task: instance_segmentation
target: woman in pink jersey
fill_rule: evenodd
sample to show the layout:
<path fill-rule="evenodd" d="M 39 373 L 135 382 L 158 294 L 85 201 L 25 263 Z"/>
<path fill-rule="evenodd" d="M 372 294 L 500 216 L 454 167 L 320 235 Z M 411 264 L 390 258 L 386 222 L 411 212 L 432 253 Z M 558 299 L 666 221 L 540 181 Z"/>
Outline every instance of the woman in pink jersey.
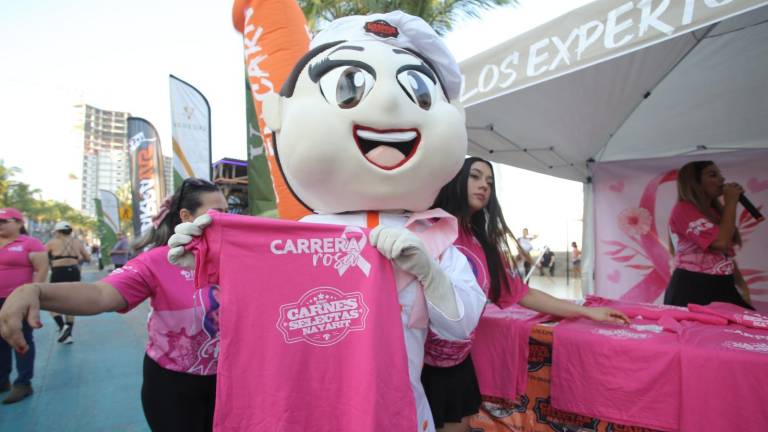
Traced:
<path fill-rule="evenodd" d="M 144 378 L 141 397 L 145 416 L 151 429 L 157 431 L 208 431 L 212 429 L 215 396 L 216 366 L 218 354 L 218 306 L 217 287 L 195 288 L 191 271 L 178 268 L 168 263 L 166 242 L 177 224 L 193 220 L 210 209 L 224 211 L 227 207 L 226 199 L 213 183 L 192 178 L 184 181 L 175 195 L 166 200 L 154 220 L 156 226 L 134 246 L 137 250 L 148 249 L 97 283 L 40 283 L 24 285 L 14 291 L 0 312 L 0 334 L 18 351 L 23 352 L 28 347 L 21 333 L 22 320 L 34 327 L 40 327 L 39 309 L 73 315 L 91 315 L 109 311 L 128 312 L 149 297 L 152 309 L 148 322 L 149 339 L 144 360 Z"/>
<path fill-rule="evenodd" d="M 669 225 L 672 241 L 676 245 L 674 253 L 675 269 L 665 293 L 664 304 L 686 306 L 690 303 L 704 305 L 714 302 L 725 302 L 752 309 L 748 301 L 748 287 L 735 262 L 734 246 L 741 246 L 741 238 L 736 225 L 736 206 L 743 189 L 738 183 L 726 183 L 718 167 L 711 161 L 694 161 L 686 164 L 679 170 L 677 179 L 678 201 L 672 209 Z M 747 297 L 746 301 L 739 293 L 736 287 Z"/>
<path fill-rule="evenodd" d="M 462 169 L 449 183 L 442 188 L 434 204 L 457 217 L 459 224 L 459 235 L 454 245 L 465 254 L 475 273 L 478 283 L 492 302 L 503 308 L 518 303 L 533 310 L 562 317 L 584 316 L 593 320 L 617 323 L 628 323 L 628 318 L 622 313 L 610 308 L 588 308 L 558 299 L 526 285 L 515 271 L 509 270 L 513 257 L 506 238 L 515 239 L 507 225 L 496 196 L 492 167 L 489 162 L 477 157 L 466 158 Z M 469 431 L 469 417 L 477 412 L 481 402 L 477 378 L 469 352 L 470 342 L 463 347 L 453 347 L 453 365 L 449 366 L 442 360 L 439 365 L 431 359 L 447 359 L 444 351 L 432 357 L 428 340 L 424 366 L 421 378 L 438 431 Z"/>
<path fill-rule="evenodd" d="M 48 262 L 45 253 L 45 247 L 38 239 L 26 235 L 22 213 L 14 208 L 1 208 L 0 213 L 0 308 L 4 304 L 15 288 L 24 283 L 45 281 L 48 273 Z M 5 340 L 0 340 L 0 392 L 12 391 L 2 402 L 6 404 L 20 401 L 33 393 L 31 382 L 33 375 L 35 355 L 35 347 L 31 327 L 25 322 L 23 326 L 19 323 L 17 337 L 24 342 L 26 349 L 22 351 L 17 351 L 16 358 L 17 377 L 11 387 L 10 378 L 12 363 L 11 348 Z"/>

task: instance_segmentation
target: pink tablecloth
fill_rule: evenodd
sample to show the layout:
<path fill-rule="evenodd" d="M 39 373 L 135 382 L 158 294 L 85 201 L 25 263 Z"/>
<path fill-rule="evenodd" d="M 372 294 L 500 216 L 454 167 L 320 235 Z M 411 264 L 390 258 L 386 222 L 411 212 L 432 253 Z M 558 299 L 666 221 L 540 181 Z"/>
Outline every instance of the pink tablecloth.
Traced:
<path fill-rule="evenodd" d="M 471 355 L 475 367 L 480 389 L 482 395 L 498 397 L 513 401 L 519 394 L 525 393 L 527 381 L 527 371 L 529 348 L 529 338 L 533 325 L 544 320 L 549 317 L 519 306 L 513 306 L 501 309 L 492 304 L 488 304 L 480 320 L 475 333 Z"/>

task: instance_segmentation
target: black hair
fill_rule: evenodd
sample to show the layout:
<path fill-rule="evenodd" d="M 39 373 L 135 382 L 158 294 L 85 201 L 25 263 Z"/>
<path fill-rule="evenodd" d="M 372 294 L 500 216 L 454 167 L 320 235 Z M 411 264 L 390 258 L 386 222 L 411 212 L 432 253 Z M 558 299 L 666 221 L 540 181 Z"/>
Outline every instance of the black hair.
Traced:
<path fill-rule="evenodd" d="M 700 160 L 687 163 L 680 168 L 677 174 L 677 179 L 678 201 L 686 201 L 694 205 L 698 210 L 715 224 L 719 224 L 721 216 L 723 212 L 723 206 L 719 199 L 708 196 L 702 187 L 703 173 L 706 168 L 716 164 L 710 160 Z M 735 227 L 732 239 L 733 243 L 740 246 L 742 242 L 741 236 L 737 227 Z"/>
<path fill-rule="evenodd" d="M 301 73 L 310 61 L 321 53 L 333 47 L 345 42 L 345 40 L 339 40 L 322 44 L 312 49 L 299 59 L 281 88 L 280 95 L 287 98 L 292 97 L 294 92 L 297 81 Z M 395 48 L 409 53 L 423 61 L 430 70 L 434 72 L 447 101 L 451 99 L 448 96 L 446 87 L 438 70 L 429 59 L 420 53 L 410 48 Z"/>
<path fill-rule="evenodd" d="M 343 40 L 340 40 L 319 45 L 308 52 L 299 59 L 281 88 L 280 92 L 280 96 L 287 97 L 287 98 L 292 97 L 294 92 L 297 81 L 301 73 L 308 63 L 315 57 L 326 50 L 344 42 Z"/>
<path fill-rule="evenodd" d="M 493 174 L 493 168 L 489 161 L 477 157 L 470 157 L 465 159 L 462 167 L 458 174 L 441 189 L 432 207 L 439 207 L 456 217 L 460 228 L 474 235 L 483 248 L 490 278 L 490 300 L 495 303 L 500 300 L 502 289 L 506 291 L 510 290 L 506 274 L 510 269 L 513 258 L 507 239 L 510 236 L 516 244 L 516 239 L 508 227 L 496 195 L 495 182 L 490 189 L 490 195 L 488 203 L 482 211 L 473 212 L 469 205 L 468 194 L 468 182 L 472 165 L 476 162 L 481 162 L 487 164 Z"/>
<path fill-rule="evenodd" d="M 184 180 L 181 185 L 172 198 L 169 210 L 156 229 L 153 227 L 145 234 L 134 243 L 133 248 L 137 250 L 143 249 L 149 246 L 153 248 L 159 246 L 165 245 L 174 231 L 175 226 L 181 223 L 180 210 L 185 209 L 192 213 L 196 212 L 202 205 L 202 201 L 201 196 L 206 193 L 215 192 L 220 192 L 219 188 L 214 184 L 206 180 L 191 177 Z"/>
<path fill-rule="evenodd" d="M 67 229 L 63 229 L 57 230 L 57 231 L 65 235 L 69 235 L 73 232 L 72 228 L 65 228 Z"/>

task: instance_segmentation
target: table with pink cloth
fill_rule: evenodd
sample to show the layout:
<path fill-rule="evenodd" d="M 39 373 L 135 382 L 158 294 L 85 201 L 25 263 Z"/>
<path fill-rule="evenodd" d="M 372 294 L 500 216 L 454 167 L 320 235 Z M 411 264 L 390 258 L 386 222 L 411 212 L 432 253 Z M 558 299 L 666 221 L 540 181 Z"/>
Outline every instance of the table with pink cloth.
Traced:
<path fill-rule="evenodd" d="M 703 307 L 682 308 L 624 302 L 590 296 L 585 304 L 596 306 L 609 306 L 623 311 L 633 318 L 630 326 L 602 324 L 583 319 L 565 320 L 553 327 L 552 356 L 547 406 L 565 418 L 571 416 L 579 420 L 582 430 L 619 430 L 614 425 L 664 431 L 768 431 L 768 318 L 732 305 L 716 303 Z M 533 325 L 545 318 L 522 308 L 500 310 L 491 306 L 480 320 L 472 355 L 484 399 L 501 399 L 526 404 L 511 409 L 530 409 L 526 394 L 526 382 L 529 375 L 529 336 Z M 536 425 L 523 426 L 519 430 L 539 430 Z M 484 427 L 478 430 L 490 431 L 495 429 Z"/>

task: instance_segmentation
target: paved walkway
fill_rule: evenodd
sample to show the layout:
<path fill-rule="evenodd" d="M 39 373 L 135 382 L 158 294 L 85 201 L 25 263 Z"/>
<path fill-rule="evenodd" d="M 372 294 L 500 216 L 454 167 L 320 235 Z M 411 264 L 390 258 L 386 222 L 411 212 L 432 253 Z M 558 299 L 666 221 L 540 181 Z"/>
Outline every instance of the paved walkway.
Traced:
<path fill-rule="evenodd" d="M 36 350 L 35 375 L 32 382 L 35 393 L 23 401 L 9 405 L 0 405 L 0 431 L 16 432 L 97 431 L 149 431 L 141 409 L 140 396 L 143 354 L 146 341 L 146 319 L 148 310 L 146 303 L 127 314 L 108 313 L 90 317 L 77 317 L 74 329 L 74 344 L 66 345 L 56 343 L 57 327 L 50 315 L 44 312 L 42 317 L 43 328 L 34 332 Z M 106 274 L 87 267 L 83 274 L 84 281 L 96 281 Z"/>

